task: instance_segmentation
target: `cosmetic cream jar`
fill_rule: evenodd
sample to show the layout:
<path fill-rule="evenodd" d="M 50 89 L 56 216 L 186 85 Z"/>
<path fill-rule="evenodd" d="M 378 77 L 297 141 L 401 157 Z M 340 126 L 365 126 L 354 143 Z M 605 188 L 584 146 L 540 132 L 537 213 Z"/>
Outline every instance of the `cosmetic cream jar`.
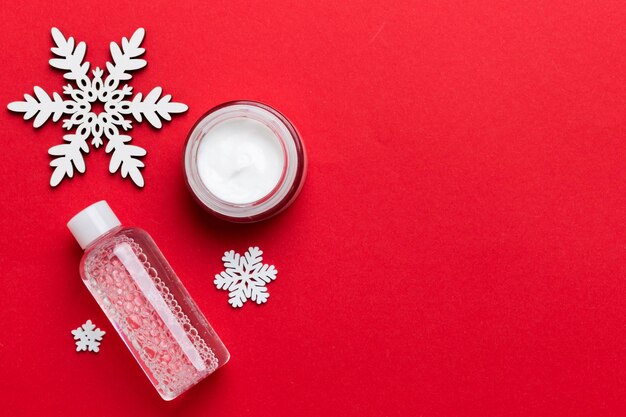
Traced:
<path fill-rule="evenodd" d="M 255 101 L 233 101 L 216 106 L 201 117 L 191 130 L 184 148 L 184 171 L 187 185 L 197 202 L 207 211 L 219 218 L 235 222 L 252 222 L 266 219 L 282 211 L 290 205 L 300 192 L 306 173 L 306 154 L 301 140 L 295 128 L 287 118 L 270 106 Z"/>

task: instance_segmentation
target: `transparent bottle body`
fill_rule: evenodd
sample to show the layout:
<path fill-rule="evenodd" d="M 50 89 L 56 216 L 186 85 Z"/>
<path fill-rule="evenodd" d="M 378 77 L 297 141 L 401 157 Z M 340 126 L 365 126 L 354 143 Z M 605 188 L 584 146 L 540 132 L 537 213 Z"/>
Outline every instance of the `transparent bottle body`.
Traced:
<path fill-rule="evenodd" d="M 150 236 L 142 229 L 118 227 L 87 247 L 81 263 L 80 272 L 84 282 L 162 398 L 166 400 L 173 399 L 225 364 L 230 356 L 225 347 L 184 287 Z"/>

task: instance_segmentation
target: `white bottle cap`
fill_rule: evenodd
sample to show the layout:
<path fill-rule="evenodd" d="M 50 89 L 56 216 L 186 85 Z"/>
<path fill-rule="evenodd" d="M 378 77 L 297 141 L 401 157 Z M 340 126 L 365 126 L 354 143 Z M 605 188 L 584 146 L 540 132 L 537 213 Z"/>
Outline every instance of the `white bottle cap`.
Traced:
<path fill-rule="evenodd" d="M 102 200 L 87 207 L 74 216 L 67 224 L 67 226 L 83 250 L 98 238 L 109 231 L 121 225 L 121 223 L 111 209 L 106 201 Z"/>

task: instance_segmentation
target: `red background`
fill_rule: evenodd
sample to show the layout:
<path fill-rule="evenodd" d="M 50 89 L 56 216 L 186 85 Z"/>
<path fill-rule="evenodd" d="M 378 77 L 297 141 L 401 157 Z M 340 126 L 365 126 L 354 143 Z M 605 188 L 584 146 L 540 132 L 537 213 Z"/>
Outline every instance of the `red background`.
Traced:
<path fill-rule="evenodd" d="M 0 408 L 5 416 L 451 416 L 609 416 L 626 414 L 626 296 L 626 7 L 623 1 L 518 1 L 437 0 L 346 2 L 256 2 L 229 0 L 164 3 L 158 2 L 5 2 L 2 7 L 1 92 L 2 158 L 0 321 Z M 149 230 L 232 354 L 231 363 L 177 400 L 168 404 L 159 398 L 81 282 L 77 272 L 81 252 L 64 225 L 73 214 L 96 200 L 107 199 L 125 224 Z M 130 85 L 144 94 L 157 85 L 191 108 L 158 131 L 142 123 L 131 130 L 135 143 L 147 149 L 144 190 L 108 172 L 108 158 L 102 149 L 89 152 L 86 173 L 51 190 L 48 147 L 62 142 L 61 122 L 37 130 L 5 107 L 38 84 L 48 92 L 61 91 L 63 74 L 49 67 L 52 25 L 88 44 L 88 61 L 102 67 L 109 58 L 108 43 L 145 26 L 148 67 L 135 75 Z M 180 158 L 186 133 L 201 114 L 214 105 L 234 99 L 260 100 L 280 110 L 298 127 L 307 147 L 310 163 L 305 189 L 292 207 L 277 218 L 255 225 L 232 225 L 210 219 L 194 204 L 184 185 Z M 224 250 L 241 250 L 258 244 L 279 271 L 268 304 L 233 310 L 212 283 Z M 75 353 L 70 331 L 89 318 L 107 332 L 99 354 Z"/>

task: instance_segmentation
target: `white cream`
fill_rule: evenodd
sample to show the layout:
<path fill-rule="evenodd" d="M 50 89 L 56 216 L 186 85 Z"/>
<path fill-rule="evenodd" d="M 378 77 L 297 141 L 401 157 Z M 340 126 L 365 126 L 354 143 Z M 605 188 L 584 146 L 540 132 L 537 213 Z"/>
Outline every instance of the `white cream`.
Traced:
<path fill-rule="evenodd" d="M 199 145 L 197 157 L 198 173 L 202 182 L 208 190 L 221 200 L 236 204 L 248 204 L 259 200 L 268 195 L 277 185 L 281 177 L 285 163 L 285 157 L 280 141 L 274 132 L 261 122 L 246 117 L 238 117 L 219 123 L 204 134 Z"/>

